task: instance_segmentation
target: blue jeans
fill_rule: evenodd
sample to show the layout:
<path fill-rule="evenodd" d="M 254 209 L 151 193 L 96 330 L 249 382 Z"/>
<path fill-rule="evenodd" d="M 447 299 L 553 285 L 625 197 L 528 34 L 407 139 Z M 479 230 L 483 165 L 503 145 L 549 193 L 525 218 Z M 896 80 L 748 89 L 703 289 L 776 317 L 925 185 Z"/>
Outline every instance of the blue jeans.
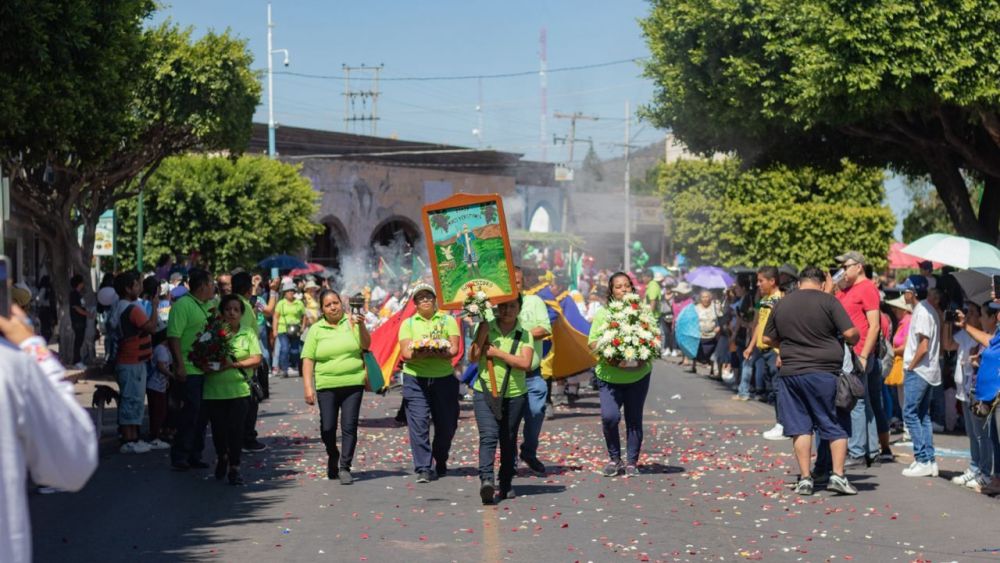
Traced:
<path fill-rule="evenodd" d="M 297 337 L 293 338 L 289 337 L 286 333 L 282 333 L 277 335 L 280 343 L 279 362 L 279 370 L 286 371 L 290 368 L 298 369 L 302 343 L 301 339 Z"/>
<path fill-rule="evenodd" d="M 755 361 L 756 379 L 758 383 L 757 392 L 765 394 L 768 402 L 773 402 L 775 411 L 776 420 L 779 418 L 778 413 L 778 404 L 776 398 L 776 390 L 777 388 L 775 380 L 778 374 L 777 361 L 777 353 L 772 349 L 756 351 L 757 356 Z"/>
<path fill-rule="evenodd" d="M 614 462 L 621 462 L 619 424 L 624 410 L 627 442 L 627 464 L 634 465 L 638 463 L 643 437 L 642 423 L 644 403 L 649 390 L 651 375 L 648 374 L 640 380 L 630 384 L 617 384 L 599 380 L 599 395 L 603 432 L 610 460 Z"/>
<path fill-rule="evenodd" d="M 997 429 L 994 423 L 994 414 L 984 418 L 978 417 L 972 413 L 969 401 L 961 401 L 964 422 L 970 445 L 970 460 L 969 469 L 987 476 L 993 475 L 1000 471 L 1000 448 L 995 447 L 997 440 Z"/>
<path fill-rule="evenodd" d="M 866 455 L 866 449 L 868 457 L 875 457 L 880 451 L 878 432 L 888 432 L 888 423 L 883 407 L 881 390 L 882 384 L 880 360 L 873 355 L 869 357 L 864 376 L 866 384 L 866 392 L 864 397 L 858 400 L 851 413 L 851 435 L 848 441 L 848 453 L 851 457 L 860 458 Z"/>
<path fill-rule="evenodd" d="M 500 449 L 500 465 L 498 477 L 501 488 L 509 488 L 516 471 L 515 459 L 518 430 L 527 401 L 525 395 L 501 399 L 501 417 L 499 421 L 489 407 L 484 394 L 475 390 L 473 404 L 479 435 L 479 453 L 478 472 L 481 480 L 493 481 L 497 445 Z"/>
<path fill-rule="evenodd" d="M 526 380 L 527 394 L 527 402 L 523 415 L 524 419 L 523 440 L 520 449 L 521 456 L 530 459 L 537 457 L 538 442 L 545 415 L 548 393 L 548 387 L 545 379 L 539 375 L 540 371 L 536 370 L 527 376 Z"/>
<path fill-rule="evenodd" d="M 926 463 L 935 461 L 932 423 L 929 410 L 932 391 L 932 386 L 914 371 L 904 371 L 904 405 L 903 410 L 904 422 L 912 438 L 915 461 Z"/>
<path fill-rule="evenodd" d="M 749 398 L 750 394 L 750 384 L 754 374 L 754 369 L 759 355 L 757 350 L 755 349 L 752 353 L 750 358 L 743 361 L 741 365 L 741 374 L 737 393 L 739 397 Z"/>

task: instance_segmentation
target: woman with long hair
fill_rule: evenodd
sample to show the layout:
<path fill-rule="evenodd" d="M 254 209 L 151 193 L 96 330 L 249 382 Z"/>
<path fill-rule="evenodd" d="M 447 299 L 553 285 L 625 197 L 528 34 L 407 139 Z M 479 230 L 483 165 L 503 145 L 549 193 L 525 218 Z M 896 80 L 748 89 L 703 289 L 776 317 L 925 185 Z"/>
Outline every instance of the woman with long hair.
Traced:
<path fill-rule="evenodd" d="M 637 362 L 634 367 L 612 360 L 607 360 L 601 357 L 595 369 L 598 381 L 603 431 L 610 462 L 602 469 L 605 476 L 612 477 L 624 472 L 626 477 L 638 476 L 638 462 L 643 438 L 642 419 L 645 400 L 649 390 L 652 359 Z M 636 293 L 630 277 L 625 272 L 617 272 L 610 277 L 608 284 L 609 302 L 623 300 L 626 295 Z M 596 314 L 589 336 L 591 350 L 596 350 L 598 341 L 608 325 L 608 308 L 601 308 Z M 625 419 L 627 440 L 627 458 L 622 462 L 619 428 L 623 410 Z"/>

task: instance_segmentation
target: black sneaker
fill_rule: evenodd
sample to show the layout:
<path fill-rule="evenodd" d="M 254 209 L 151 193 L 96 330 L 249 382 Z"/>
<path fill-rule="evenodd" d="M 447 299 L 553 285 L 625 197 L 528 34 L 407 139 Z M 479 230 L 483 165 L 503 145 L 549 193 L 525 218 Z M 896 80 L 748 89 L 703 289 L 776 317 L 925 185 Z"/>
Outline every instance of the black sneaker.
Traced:
<path fill-rule="evenodd" d="M 799 479 L 796 484 L 794 489 L 797 494 L 802 495 L 808 496 L 813 494 L 814 490 L 814 480 L 810 477 L 805 477 Z"/>
<path fill-rule="evenodd" d="M 228 476 L 228 480 L 230 485 L 237 486 L 241 486 L 245 484 L 244 480 L 240 473 L 237 469 L 230 469 Z"/>
<path fill-rule="evenodd" d="M 834 474 L 832 474 L 828 485 L 827 486 L 827 490 L 836 492 L 845 495 L 856 495 L 858 492 L 854 486 L 850 484 L 846 477 Z"/>
<path fill-rule="evenodd" d="M 815 486 L 823 486 L 827 485 L 830 479 L 830 473 L 825 471 L 813 471 L 812 476 L 813 481 Z"/>
<path fill-rule="evenodd" d="M 607 464 L 602 471 L 602 474 L 606 477 L 614 477 L 618 475 L 620 471 L 622 471 L 624 467 L 621 461 L 612 461 Z"/>
<path fill-rule="evenodd" d="M 339 480 L 342 485 L 351 485 L 353 482 L 353 477 L 348 469 L 339 469 Z"/>
<path fill-rule="evenodd" d="M 501 484 L 498 490 L 497 500 L 511 500 L 515 498 L 515 495 L 511 484 Z"/>
<path fill-rule="evenodd" d="M 438 478 L 446 476 L 448 472 L 446 462 L 438 462 L 435 467 L 435 471 Z"/>
<path fill-rule="evenodd" d="M 194 461 L 189 461 L 188 464 L 190 468 L 195 469 L 206 469 L 210 467 L 209 464 L 199 460 Z"/>
<path fill-rule="evenodd" d="M 191 465 L 184 461 L 177 461 L 171 463 L 171 470 L 181 472 L 191 470 Z"/>
<path fill-rule="evenodd" d="M 495 491 L 494 482 L 488 479 L 481 480 L 480 494 L 481 500 L 484 505 L 489 505 L 494 503 L 494 495 Z"/>
<path fill-rule="evenodd" d="M 529 457 L 522 453 L 519 458 L 531 469 L 531 471 L 540 476 L 544 476 L 546 473 L 546 467 L 537 457 L 533 456 Z"/>
<path fill-rule="evenodd" d="M 430 483 L 431 479 L 429 471 L 418 471 L 417 476 L 416 483 Z"/>
<path fill-rule="evenodd" d="M 267 445 L 256 440 L 252 443 L 247 444 L 242 447 L 243 452 L 250 453 L 262 452 L 268 449 Z"/>

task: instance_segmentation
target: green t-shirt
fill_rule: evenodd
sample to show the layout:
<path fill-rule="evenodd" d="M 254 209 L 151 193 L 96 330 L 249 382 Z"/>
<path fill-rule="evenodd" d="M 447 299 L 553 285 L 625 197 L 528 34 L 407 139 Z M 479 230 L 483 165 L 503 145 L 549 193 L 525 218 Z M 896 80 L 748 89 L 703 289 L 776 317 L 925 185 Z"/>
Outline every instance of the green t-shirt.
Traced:
<path fill-rule="evenodd" d="M 522 306 L 518 319 L 521 326 L 530 331 L 540 327 L 551 333 L 552 329 L 547 307 L 542 299 L 536 295 L 523 295 Z M 542 349 L 543 339 L 535 339 L 533 343 L 534 352 L 531 367 L 531 372 L 539 368 L 542 358 Z"/>
<path fill-rule="evenodd" d="M 599 358 L 599 362 L 595 368 L 595 372 L 598 378 L 609 383 L 622 384 L 634 383 L 640 380 L 652 371 L 652 360 L 640 363 L 640 368 L 627 370 L 616 366 L 609 365 L 603 358 Z M 598 340 L 605 329 L 608 322 L 607 318 L 609 313 L 608 308 L 600 308 L 595 315 L 587 342 L 592 343 Z"/>
<path fill-rule="evenodd" d="M 286 332 L 289 325 L 296 325 L 301 323 L 306 311 L 305 306 L 301 300 L 295 300 L 290 302 L 286 299 L 283 299 L 277 304 L 275 309 L 278 319 L 278 324 L 276 334 L 282 334 Z"/>
<path fill-rule="evenodd" d="M 530 332 L 524 329 L 519 321 L 509 333 L 502 334 L 495 321 L 490 321 L 489 326 L 489 341 L 495 347 L 509 353 L 514 343 L 514 337 L 519 329 L 521 333 L 520 343 L 514 354 L 518 356 L 525 346 L 533 349 L 534 340 Z M 523 395 L 527 392 L 525 380 L 526 372 L 512 367 L 508 376 L 510 380 L 505 398 L 511 398 Z M 478 376 L 474 383 L 474 389 L 481 392 L 489 393 L 489 375 L 487 367 L 487 359 L 485 354 L 479 359 L 479 371 Z M 493 359 L 497 387 L 502 389 L 504 373 L 507 367 L 506 363 L 499 359 Z"/>
<path fill-rule="evenodd" d="M 460 335 L 458 324 L 455 318 L 450 314 L 437 310 L 429 320 L 420 315 L 416 314 L 406 319 L 400 327 L 398 335 L 399 341 L 430 337 L 432 333 L 436 331 L 444 338 Z M 453 375 L 453 369 L 451 360 L 447 358 L 424 358 L 420 359 L 412 359 L 404 363 L 402 372 L 407 375 L 433 378 L 437 378 Z"/>
<path fill-rule="evenodd" d="M 662 291 L 660 285 L 655 281 L 650 281 L 646 288 L 645 295 L 645 301 L 652 309 L 654 317 L 659 318 L 660 314 L 659 311 L 658 302 L 662 295 Z"/>
<path fill-rule="evenodd" d="M 244 308 L 240 323 L 240 328 L 247 328 L 253 330 L 257 329 L 258 325 L 255 311 L 249 300 L 240 295 L 239 298 L 243 304 Z"/>
<path fill-rule="evenodd" d="M 231 399 L 250 396 L 250 388 L 247 382 L 247 377 L 252 373 L 252 368 L 246 368 L 242 370 L 235 368 L 230 368 L 223 371 L 206 375 L 203 390 L 203 399 L 210 400 L 218 400 Z M 234 358 L 239 361 L 255 355 L 261 355 L 258 337 L 254 329 L 241 327 L 239 331 L 230 337 Z"/>
<path fill-rule="evenodd" d="M 352 326 L 346 314 L 337 324 L 331 324 L 324 317 L 310 327 L 301 354 L 301 358 L 313 360 L 315 364 L 314 371 L 317 390 L 363 385 L 365 385 L 366 373 L 361 353 L 359 329 Z"/>
<path fill-rule="evenodd" d="M 167 338 L 179 338 L 182 360 L 188 375 L 200 375 L 204 373 L 190 361 L 188 356 L 197 337 L 204 329 L 209 318 L 215 314 L 216 300 L 201 302 L 191 294 L 187 294 L 172 304 L 167 322 Z"/>

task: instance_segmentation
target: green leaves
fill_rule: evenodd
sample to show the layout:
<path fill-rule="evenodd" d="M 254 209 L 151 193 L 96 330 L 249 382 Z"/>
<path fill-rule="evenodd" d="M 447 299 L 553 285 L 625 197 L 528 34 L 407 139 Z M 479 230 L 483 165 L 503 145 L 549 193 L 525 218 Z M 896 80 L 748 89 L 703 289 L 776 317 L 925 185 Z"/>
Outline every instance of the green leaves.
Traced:
<path fill-rule="evenodd" d="M 661 167 L 660 188 L 667 216 L 672 218 L 674 246 L 695 263 L 726 266 L 792 263 L 798 266 L 810 264 L 825 265 L 846 248 L 857 249 L 870 256 L 875 267 L 883 267 L 895 221 L 890 210 L 881 204 L 884 194 L 881 171 L 859 167 L 845 160 L 839 172 L 831 174 L 807 168 L 795 169 L 779 167 L 741 171 L 738 159 L 682 160 Z"/>
<path fill-rule="evenodd" d="M 186 255 L 193 251 L 201 252 L 216 271 L 227 271 L 239 266 L 248 268 L 270 254 L 296 252 L 323 229 L 311 221 L 318 209 L 318 196 L 307 179 L 300 175 L 298 167 L 263 157 L 245 156 L 235 160 L 220 157 L 184 156 L 166 160 L 148 184 L 145 199 L 145 216 L 144 259 L 146 267 L 164 255 Z M 118 207 L 121 224 L 119 244 L 124 264 L 134 267 L 136 227 L 136 200 L 127 200 Z"/>

